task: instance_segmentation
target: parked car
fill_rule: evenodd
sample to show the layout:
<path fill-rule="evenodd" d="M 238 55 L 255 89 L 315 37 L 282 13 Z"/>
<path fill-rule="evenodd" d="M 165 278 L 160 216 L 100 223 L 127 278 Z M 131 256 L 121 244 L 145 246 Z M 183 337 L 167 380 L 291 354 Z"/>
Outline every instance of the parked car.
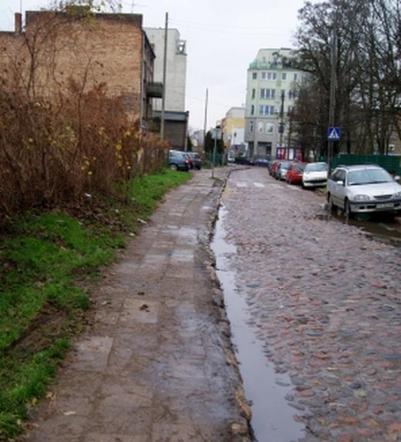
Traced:
<path fill-rule="evenodd" d="M 190 162 L 185 152 L 174 150 L 170 150 L 169 153 L 168 164 L 170 168 L 174 170 L 189 171 L 190 167 Z"/>
<path fill-rule="evenodd" d="M 284 160 L 280 161 L 276 174 L 276 178 L 280 180 L 285 180 L 286 178 L 287 172 L 292 162 L 287 160 Z"/>
<path fill-rule="evenodd" d="M 305 167 L 305 163 L 297 162 L 293 162 L 290 166 L 287 172 L 286 178 L 286 182 L 289 184 L 302 184 L 302 182 L 303 172 Z"/>
<path fill-rule="evenodd" d="M 315 162 L 306 164 L 303 172 L 302 181 L 302 186 L 310 188 L 313 187 L 317 187 L 326 186 L 327 182 L 328 172 L 328 167 L 327 163 L 323 162 Z"/>
<path fill-rule="evenodd" d="M 192 158 L 188 152 L 183 152 L 185 156 L 188 160 L 189 164 L 189 168 L 192 169 L 194 168 L 194 166 Z"/>
<path fill-rule="evenodd" d="M 255 161 L 255 165 L 258 166 L 264 167 L 268 167 L 269 161 L 267 158 L 257 158 Z"/>
<path fill-rule="evenodd" d="M 235 161 L 235 153 L 233 151 L 229 151 L 231 152 L 228 152 L 227 159 L 228 163 L 234 163 Z"/>
<path fill-rule="evenodd" d="M 281 160 L 274 160 L 271 165 L 271 166 L 269 170 L 271 176 L 275 178 L 276 178 L 277 171 L 280 164 Z"/>
<path fill-rule="evenodd" d="M 355 213 L 384 212 L 401 213 L 401 187 L 389 173 L 381 167 L 374 165 L 356 165 L 352 166 L 338 166 L 332 173 L 328 181 L 328 191 L 327 196 L 329 208 L 338 207 L 343 210 L 346 216 L 348 217 Z"/>
<path fill-rule="evenodd" d="M 190 152 L 186 153 L 190 156 L 192 163 L 194 169 L 200 170 L 202 167 L 202 162 L 201 158 L 199 154 L 195 152 Z"/>

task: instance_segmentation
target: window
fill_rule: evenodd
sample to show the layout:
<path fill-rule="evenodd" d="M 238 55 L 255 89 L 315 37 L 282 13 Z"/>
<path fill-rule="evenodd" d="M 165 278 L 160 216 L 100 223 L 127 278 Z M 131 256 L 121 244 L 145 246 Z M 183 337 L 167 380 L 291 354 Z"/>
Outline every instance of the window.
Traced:
<path fill-rule="evenodd" d="M 252 91 L 252 99 L 255 99 L 256 89 L 253 88 Z"/>
<path fill-rule="evenodd" d="M 297 73 L 294 73 L 294 81 L 297 81 L 298 76 Z"/>
<path fill-rule="evenodd" d="M 272 79 L 272 74 L 273 73 L 269 72 L 267 74 L 267 79 L 270 80 Z"/>
<path fill-rule="evenodd" d="M 297 94 L 296 95 L 296 91 L 290 90 L 288 93 L 288 97 L 290 100 L 295 99 Z"/>
<path fill-rule="evenodd" d="M 259 133 L 263 132 L 263 126 L 264 126 L 263 122 L 258 122 L 258 132 L 261 132 Z"/>
<path fill-rule="evenodd" d="M 264 89 L 264 88 L 260 90 L 260 98 L 263 99 L 275 99 L 275 89 Z"/>
<path fill-rule="evenodd" d="M 255 106 L 253 105 L 251 105 L 251 115 L 254 115 L 255 110 Z"/>
<path fill-rule="evenodd" d="M 252 121 L 250 121 L 249 128 L 250 132 L 253 132 L 254 128 L 254 122 Z"/>
<path fill-rule="evenodd" d="M 267 75 L 267 73 L 266 72 L 262 72 L 261 76 L 263 80 L 265 80 Z"/>
<path fill-rule="evenodd" d="M 275 111 L 275 110 L 274 106 L 264 105 L 260 105 L 259 110 L 259 114 L 263 116 L 274 115 Z"/>
<path fill-rule="evenodd" d="M 258 73 L 254 72 L 252 74 L 252 79 L 257 79 L 257 74 Z"/>
<path fill-rule="evenodd" d="M 268 134 L 272 134 L 274 131 L 274 125 L 271 123 L 266 123 L 265 132 Z"/>
<path fill-rule="evenodd" d="M 277 74 L 274 72 L 272 75 L 272 79 L 275 80 L 277 79 Z"/>
<path fill-rule="evenodd" d="M 282 80 L 286 80 L 287 78 L 287 73 L 282 73 Z"/>

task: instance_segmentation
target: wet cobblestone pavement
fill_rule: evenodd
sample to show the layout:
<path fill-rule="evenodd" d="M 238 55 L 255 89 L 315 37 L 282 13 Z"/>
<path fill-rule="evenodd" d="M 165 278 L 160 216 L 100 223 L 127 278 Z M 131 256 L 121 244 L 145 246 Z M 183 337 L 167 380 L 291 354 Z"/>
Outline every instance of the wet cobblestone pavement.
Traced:
<path fill-rule="evenodd" d="M 266 169 L 253 168 L 232 173 L 221 201 L 228 212 L 223 221 L 227 242 L 235 246 L 235 252 L 226 256 L 232 271 L 236 273 L 235 284 L 241 297 L 245 297 L 251 316 L 250 323 L 262 343 L 267 363 L 272 363 L 277 374 L 287 373 L 294 387 L 286 398 L 294 410 L 294 419 L 305 424 L 305 441 L 397 441 L 401 439 L 401 248 L 375 239 L 365 234 L 357 227 L 324 217 L 323 196 L 278 182 L 269 177 Z"/>

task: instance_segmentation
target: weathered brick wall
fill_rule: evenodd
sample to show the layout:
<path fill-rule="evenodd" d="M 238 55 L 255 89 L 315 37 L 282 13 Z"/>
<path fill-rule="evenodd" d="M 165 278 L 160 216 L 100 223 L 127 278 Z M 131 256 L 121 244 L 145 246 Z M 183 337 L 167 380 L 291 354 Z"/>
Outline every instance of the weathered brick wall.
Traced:
<path fill-rule="evenodd" d="M 28 85 L 31 73 L 31 85 L 36 95 L 54 96 L 70 87 L 72 78 L 79 90 L 85 92 L 99 85 L 106 85 L 108 95 L 122 99 L 130 111 L 139 114 L 140 110 L 142 55 L 143 36 L 142 29 L 142 17 L 138 15 L 99 14 L 95 16 L 74 17 L 43 11 L 39 12 L 27 12 L 25 34 L 0 33 L 0 59 L 1 73 L 10 79 L 11 70 L 23 79 L 23 84 Z"/>

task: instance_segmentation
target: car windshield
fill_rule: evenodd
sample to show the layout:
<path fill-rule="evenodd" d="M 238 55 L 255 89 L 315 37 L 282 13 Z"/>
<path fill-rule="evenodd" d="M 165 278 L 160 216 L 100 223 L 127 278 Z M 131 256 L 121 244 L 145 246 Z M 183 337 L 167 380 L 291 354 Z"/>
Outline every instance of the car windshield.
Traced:
<path fill-rule="evenodd" d="M 357 185 L 374 184 L 392 182 L 393 180 L 390 174 L 386 171 L 382 169 L 377 168 L 371 169 L 365 169 L 350 171 L 348 174 L 348 185 L 350 186 Z"/>
<path fill-rule="evenodd" d="M 284 169 L 288 169 L 289 168 L 291 164 L 290 162 L 284 162 L 286 161 L 280 163 L 280 167 Z"/>
<path fill-rule="evenodd" d="M 306 165 L 305 170 L 305 171 L 310 172 L 320 172 L 327 171 L 328 169 L 328 167 L 326 163 L 313 163 Z"/>

